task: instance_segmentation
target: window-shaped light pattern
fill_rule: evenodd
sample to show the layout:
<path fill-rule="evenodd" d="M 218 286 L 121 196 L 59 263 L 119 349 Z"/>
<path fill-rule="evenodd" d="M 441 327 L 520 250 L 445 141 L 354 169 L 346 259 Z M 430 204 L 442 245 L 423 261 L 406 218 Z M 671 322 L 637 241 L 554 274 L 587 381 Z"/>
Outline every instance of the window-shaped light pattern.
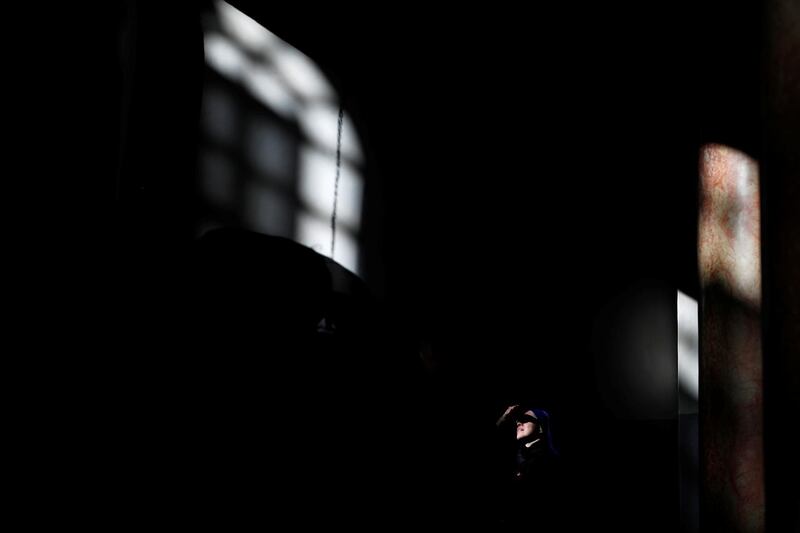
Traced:
<path fill-rule="evenodd" d="M 204 17 L 204 39 L 207 68 L 203 101 L 203 144 L 201 148 L 199 194 L 204 205 L 198 230 L 203 231 L 218 226 L 235 226 L 267 234 L 291 238 L 327 256 L 331 255 L 332 217 L 337 172 L 336 157 L 339 134 L 338 119 L 340 103 L 335 89 L 311 59 L 226 2 L 218 1 Z M 359 272 L 359 244 L 363 191 L 363 152 L 352 121 L 345 109 L 341 134 L 341 159 L 336 205 L 336 243 L 334 260 L 355 273 Z"/>

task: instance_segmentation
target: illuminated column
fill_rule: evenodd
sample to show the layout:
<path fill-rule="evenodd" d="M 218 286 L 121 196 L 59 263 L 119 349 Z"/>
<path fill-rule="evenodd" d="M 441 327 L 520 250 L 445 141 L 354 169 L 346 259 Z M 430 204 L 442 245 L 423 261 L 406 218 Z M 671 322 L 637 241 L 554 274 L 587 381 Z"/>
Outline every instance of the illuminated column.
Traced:
<path fill-rule="evenodd" d="M 745 154 L 730 147 L 713 144 L 702 148 L 700 171 L 699 261 L 702 295 L 700 311 L 700 415 L 703 492 L 702 507 L 703 525 L 707 530 L 748 533 L 764 531 L 763 400 L 762 365 L 759 174 L 757 163 Z"/>

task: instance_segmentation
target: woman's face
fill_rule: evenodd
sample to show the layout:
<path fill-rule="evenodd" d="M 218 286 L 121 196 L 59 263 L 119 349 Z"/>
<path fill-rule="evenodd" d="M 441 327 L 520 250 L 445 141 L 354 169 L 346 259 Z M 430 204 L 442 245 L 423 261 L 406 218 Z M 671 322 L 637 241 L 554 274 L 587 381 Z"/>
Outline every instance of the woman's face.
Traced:
<path fill-rule="evenodd" d="M 536 419 L 533 411 L 529 410 L 524 413 L 524 415 L 519 418 L 516 423 L 516 439 L 519 440 L 523 439 L 533 434 L 536 429 Z"/>

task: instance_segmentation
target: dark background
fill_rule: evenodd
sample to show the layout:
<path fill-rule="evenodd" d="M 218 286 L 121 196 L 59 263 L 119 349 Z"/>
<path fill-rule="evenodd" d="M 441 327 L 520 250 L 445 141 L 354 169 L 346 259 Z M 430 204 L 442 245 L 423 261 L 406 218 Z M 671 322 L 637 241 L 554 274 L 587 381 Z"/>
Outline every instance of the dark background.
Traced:
<path fill-rule="evenodd" d="M 663 308 L 678 288 L 696 298 L 697 149 L 706 141 L 724 142 L 758 157 L 758 16 L 744 11 L 729 14 L 713 2 L 625 7 L 577 5 L 451 10 L 319 7 L 275 8 L 260 2 L 233 3 L 314 59 L 332 79 L 363 136 L 367 157 L 363 260 L 366 282 L 375 297 L 369 340 L 355 349 L 282 345 L 282 330 L 259 321 L 240 328 L 227 321 L 217 341 L 238 330 L 236 346 L 250 366 L 225 365 L 224 375 L 257 382 L 251 371 L 272 368 L 280 378 L 272 388 L 269 427 L 280 435 L 302 432 L 301 452 L 289 447 L 295 441 L 258 433 L 242 449 L 233 443 L 243 430 L 224 416 L 210 419 L 231 426 L 201 439 L 210 423 L 195 412 L 211 401 L 207 389 L 182 379 L 185 369 L 214 358 L 196 324 L 216 324 L 186 305 L 215 282 L 194 271 L 190 234 L 203 56 L 198 10 L 171 6 L 72 6 L 8 17 L 19 22 L 26 53 L 10 85 L 21 88 L 7 104 L 22 114 L 18 132 L 31 141 L 11 182 L 25 202 L 10 201 L 14 308 L 24 326 L 30 352 L 43 354 L 43 369 L 24 373 L 45 395 L 31 394 L 56 421 L 47 438 L 35 438 L 45 470 L 65 468 L 56 492 L 69 495 L 77 484 L 93 487 L 88 493 L 104 502 L 106 486 L 128 495 L 131 515 L 148 516 L 157 509 L 178 520 L 226 502 L 221 522 L 253 512 L 237 496 L 262 489 L 258 481 L 242 475 L 264 454 L 289 459 L 265 475 L 290 503 L 307 502 L 309 510 L 338 505 L 346 523 L 382 510 L 385 521 L 475 522 L 496 515 L 490 453 L 494 420 L 510 402 L 532 402 L 550 410 L 573 490 L 566 513 L 624 530 L 676 531 L 678 520 L 677 391 L 672 412 L 663 410 L 664 398 L 636 410 L 603 394 L 625 370 L 615 362 L 612 327 L 630 292 L 644 287 Z M 338 421 L 352 433 L 330 447 L 305 437 L 309 417 L 336 434 Z M 259 413 L 254 396 L 221 399 L 244 425 Z M 201 491 L 192 476 L 200 464 L 214 472 Z M 139 10 L 135 41 L 125 33 L 129 9 Z M 251 363 L 260 353 L 279 354 L 271 363 Z M 145 471 L 119 459 L 144 456 Z M 336 490 L 351 481 L 359 487 L 346 497 Z M 660 331 L 666 344 L 675 333 L 671 322 Z M 212 380 L 220 369 L 206 367 L 196 372 Z M 219 457 L 233 457 L 237 467 L 221 468 Z M 437 367 L 430 371 L 420 360 L 420 349 Z M 166 504 L 153 506 L 145 495 L 153 492 Z M 79 515 L 85 508 L 68 499 L 67 508 Z M 321 363 L 314 350 L 338 355 Z M 62 454 L 85 466 L 63 466 Z"/>
<path fill-rule="evenodd" d="M 384 232 L 378 248 L 385 267 L 385 299 L 400 331 L 417 327 L 443 365 L 433 379 L 421 432 L 430 454 L 423 478 L 433 501 L 456 501 L 442 516 L 478 509 L 492 494 L 491 478 L 483 470 L 491 422 L 510 402 L 529 401 L 552 410 L 557 440 L 567 461 L 572 500 L 566 502 L 565 525 L 577 515 L 622 530 L 678 531 L 677 392 L 654 400 L 630 387 L 630 374 L 650 370 L 620 358 L 634 320 L 635 294 L 660 311 L 673 308 L 675 287 L 696 298 L 696 181 L 698 148 L 706 141 L 724 142 L 753 154 L 757 138 L 757 36 L 741 13 L 728 15 L 708 3 L 700 6 L 658 5 L 637 8 L 600 6 L 538 7 L 530 14 L 484 10 L 423 14 L 413 10 L 368 16 L 368 23 L 332 25 L 338 11 L 298 29 L 261 11 L 266 25 L 320 61 L 339 83 L 348 105 L 365 128 L 380 182 L 383 207 L 377 213 Z M 674 326 L 668 315 L 665 327 L 655 329 L 650 348 L 674 345 Z"/>

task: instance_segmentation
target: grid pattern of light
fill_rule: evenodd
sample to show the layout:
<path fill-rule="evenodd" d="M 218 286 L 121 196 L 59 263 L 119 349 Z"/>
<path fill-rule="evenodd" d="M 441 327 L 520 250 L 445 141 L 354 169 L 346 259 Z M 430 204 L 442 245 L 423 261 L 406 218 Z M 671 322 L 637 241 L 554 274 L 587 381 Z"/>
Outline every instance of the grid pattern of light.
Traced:
<path fill-rule="evenodd" d="M 231 222 L 250 230 L 291 238 L 325 255 L 331 255 L 331 215 L 333 211 L 339 103 L 335 89 L 313 61 L 226 2 L 218 1 L 204 23 L 206 63 L 221 79 L 206 89 L 204 100 L 204 118 L 206 139 L 209 144 L 201 158 L 202 175 L 200 189 L 210 209 L 217 213 L 202 224 L 206 228 Z M 352 119 L 345 112 L 341 143 L 341 168 L 337 206 L 336 262 L 358 274 L 359 240 L 363 194 L 363 153 Z M 263 108 L 263 113 L 251 113 L 242 99 L 241 89 Z"/>

